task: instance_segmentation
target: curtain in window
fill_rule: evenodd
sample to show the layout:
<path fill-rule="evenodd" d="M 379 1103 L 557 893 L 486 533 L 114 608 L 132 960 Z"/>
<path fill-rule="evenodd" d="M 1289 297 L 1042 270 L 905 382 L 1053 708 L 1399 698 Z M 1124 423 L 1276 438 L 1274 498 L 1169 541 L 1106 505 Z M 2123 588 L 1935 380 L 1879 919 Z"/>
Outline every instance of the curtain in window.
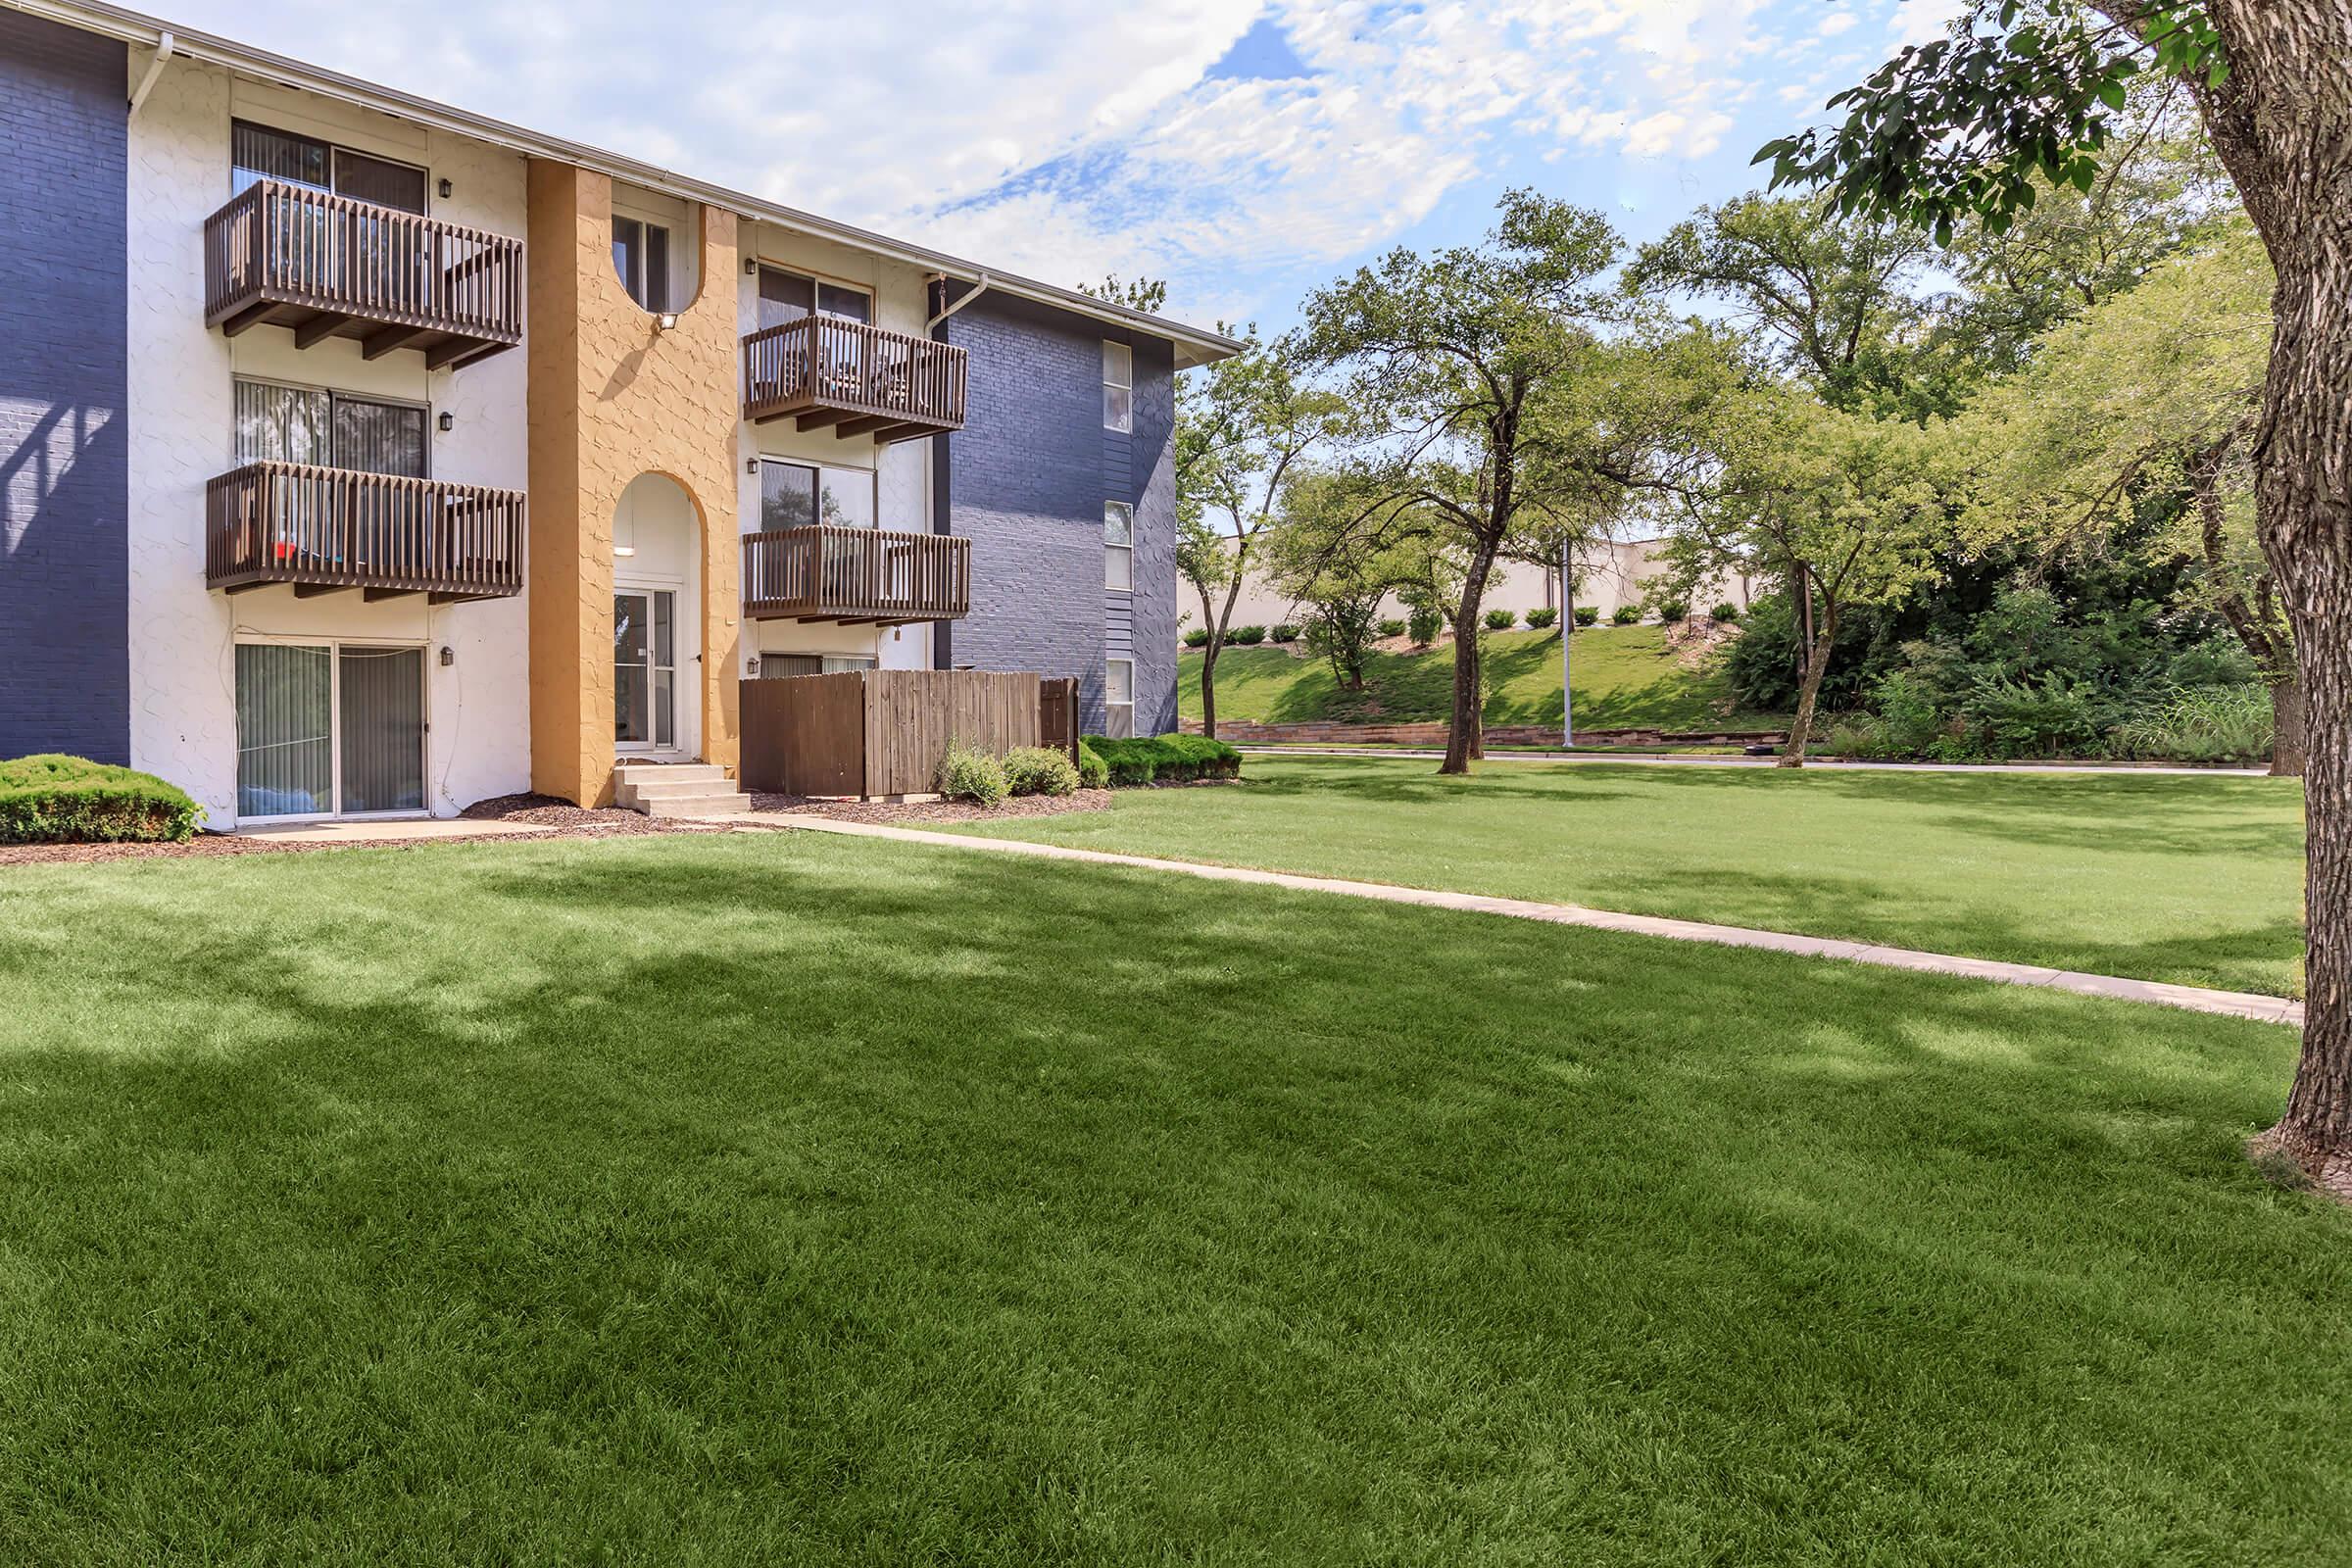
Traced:
<path fill-rule="evenodd" d="M 235 700 L 238 741 L 238 815 L 248 818 L 332 811 L 332 662 L 328 647 L 239 644 L 235 650 Z"/>
<path fill-rule="evenodd" d="M 238 379 L 234 386 L 237 463 L 242 464 L 270 461 L 326 466 L 331 464 L 331 401 L 328 393 Z"/>
<path fill-rule="evenodd" d="M 232 190 L 238 194 L 263 177 L 297 183 L 322 190 L 330 189 L 332 149 L 326 142 L 235 121 L 231 128 Z"/>
<path fill-rule="evenodd" d="M 426 171 L 339 148 L 333 156 L 334 188 L 339 194 L 420 216 L 426 211 Z"/>
<path fill-rule="evenodd" d="M 334 466 L 361 471 L 414 477 L 426 477 L 425 411 L 418 408 L 337 397 L 332 405 Z"/>

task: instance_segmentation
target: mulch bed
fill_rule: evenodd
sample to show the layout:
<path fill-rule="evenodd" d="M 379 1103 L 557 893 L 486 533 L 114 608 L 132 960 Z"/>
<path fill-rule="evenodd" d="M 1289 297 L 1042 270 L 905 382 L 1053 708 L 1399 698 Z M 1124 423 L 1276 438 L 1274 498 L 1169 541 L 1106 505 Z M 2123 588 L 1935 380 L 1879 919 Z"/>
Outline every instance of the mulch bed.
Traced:
<path fill-rule="evenodd" d="M 650 817 L 640 812 L 619 808 L 586 808 L 556 797 L 526 793 L 485 799 L 461 810 L 460 818 L 478 820 L 502 820 L 550 827 L 626 833 L 657 833 L 680 830 L 672 821 Z"/>
<path fill-rule="evenodd" d="M 1112 802 L 1112 791 L 1083 789 L 1068 797 L 1028 796 L 1012 797 L 993 808 L 962 802 L 885 803 L 762 793 L 752 794 L 755 811 L 817 815 L 846 821 L 890 825 L 981 821 L 1105 809 Z"/>

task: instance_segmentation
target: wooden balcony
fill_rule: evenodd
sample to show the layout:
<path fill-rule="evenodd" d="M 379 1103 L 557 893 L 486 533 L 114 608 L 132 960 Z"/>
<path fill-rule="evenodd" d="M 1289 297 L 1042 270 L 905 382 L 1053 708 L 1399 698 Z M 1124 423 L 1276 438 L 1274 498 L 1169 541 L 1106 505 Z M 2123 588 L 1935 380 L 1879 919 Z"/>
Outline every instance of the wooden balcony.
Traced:
<path fill-rule="evenodd" d="M 810 316 L 743 338 L 744 416 L 757 423 L 792 416 L 803 431 L 830 426 L 840 438 L 870 435 L 883 444 L 959 429 L 965 420 L 966 350 L 832 317 Z"/>
<path fill-rule="evenodd" d="M 358 588 L 370 600 L 422 592 L 435 604 L 513 596 L 523 586 L 525 501 L 523 492 L 281 463 L 256 463 L 215 478 L 207 486 L 206 551 L 208 587 L 233 593 L 273 584 L 292 584 L 298 597 Z"/>
<path fill-rule="evenodd" d="M 742 612 L 748 619 L 795 619 L 891 625 L 961 618 L 969 611 L 970 540 L 961 537 L 837 526 L 808 526 L 745 535 L 743 547 Z"/>
<path fill-rule="evenodd" d="M 258 324 L 290 326 L 298 348 L 334 336 L 357 339 L 370 361 L 402 348 L 422 351 L 427 368 L 463 367 L 521 343 L 523 318 L 523 243 L 516 240 L 333 194 L 265 178 L 206 220 L 206 322 L 233 337 Z"/>

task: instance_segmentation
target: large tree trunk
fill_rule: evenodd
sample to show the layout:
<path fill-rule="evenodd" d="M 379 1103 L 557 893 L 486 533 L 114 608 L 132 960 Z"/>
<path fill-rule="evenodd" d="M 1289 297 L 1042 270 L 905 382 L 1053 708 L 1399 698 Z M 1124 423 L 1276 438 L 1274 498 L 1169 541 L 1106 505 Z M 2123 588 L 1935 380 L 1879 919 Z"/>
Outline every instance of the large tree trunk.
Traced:
<path fill-rule="evenodd" d="M 1202 701 L 1203 725 L 1202 732 L 1205 737 L 1213 739 L 1216 735 L 1216 712 L 1214 679 L 1215 666 L 1220 650 L 1221 638 L 1213 629 L 1210 640 L 1204 647 L 1200 682 Z"/>
<path fill-rule="evenodd" d="M 2274 777 L 2302 777 L 2306 766 L 2306 731 L 2303 695 L 2298 680 L 2290 675 L 2269 686 L 2274 717 L 2273 755 L 2270 772 Z"/>
<path fill-rule="evenodd" d="M 1825 611 L 1817 635 L 1807 649 L 1806 666 L 1800 689 L 1797 709 L 1777 765 L 1787 768 L 1802 768 L 1812 730 L 1819 694 L 1833 643 L 1837 617 L 1835 605 Z"/>
<path fill-rule="evenodd" d="M 2191 80 L 2212 139 L 2266 245 L 2276 271 L 2275 335 L 2260 430 L 2254 442 L 2258 528 L 2293 626 L 2304 710 L 2307 847 L 2307 1005 L 2301 1056 L 2283 1116 L 2263 1141 L 2339 1196 L 2352 1199 L 2352 5 L 2343 0 L 2208 0 L 2230 69 L 2220 83 Z"/>
<path fill-rule="evenodd" d="M 1481 700 L 1481 642 L 1479 630 L 1484 591 L 1497 548 L 1492 539 L 1480 539 L 1466 574 L 1454 620 L 1455 650 L 1450 720 L 1446 752 L 1440 774 L 1467 774 L 1471 760 L 1483 759 L 1483 706 Z"/>

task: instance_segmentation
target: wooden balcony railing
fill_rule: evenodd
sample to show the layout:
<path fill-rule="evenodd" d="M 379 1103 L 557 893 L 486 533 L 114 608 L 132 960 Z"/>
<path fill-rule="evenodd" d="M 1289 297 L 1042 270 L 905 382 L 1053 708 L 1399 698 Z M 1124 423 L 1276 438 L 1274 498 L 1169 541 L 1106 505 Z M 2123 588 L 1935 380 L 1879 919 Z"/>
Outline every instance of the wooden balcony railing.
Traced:
<path fill-rule="evenodd" d="M 751 619 L 789 618 L 887 624 L 956 619 L 969 612 L 970 540 L 961 537 L 837 526 L 808 526 L 746 534 L 743 545 L 742 614 Z"/>
<path fill-rule="evenodd" d="M 266 461 L 213 478 L 207 486 L 206 553 L 208 586 L 232 593 L 276 583 L 293 584 L 298 597 L 358 587 L 370 599 L 425 592 L 435 604 L 514 595 L 523 585 L 525 500 L 523 492 Z"/>
<path fill-rule="evenodd" d="M 753 333 L 743 339 L 745 417 L 758 422 L 791 416 L 803 430 L 830 426 L 842 438 L 869 435 L 882 444 L 958 429 L 965 422 L 966 350 L 832 317 L 812 316 Z"/>
<path fill-rule="evenodd" d="M 233 336 L 262 323 L 289 326 L 304 349 L 329 335 L 357 338 L 368 360 L 404 348 L 422 350 L 428 368 L 470 364 L 521 342 L 524 259 L 522 241 L 267 178 L 234 198 L 205 222 L 206 322 Z"/>

